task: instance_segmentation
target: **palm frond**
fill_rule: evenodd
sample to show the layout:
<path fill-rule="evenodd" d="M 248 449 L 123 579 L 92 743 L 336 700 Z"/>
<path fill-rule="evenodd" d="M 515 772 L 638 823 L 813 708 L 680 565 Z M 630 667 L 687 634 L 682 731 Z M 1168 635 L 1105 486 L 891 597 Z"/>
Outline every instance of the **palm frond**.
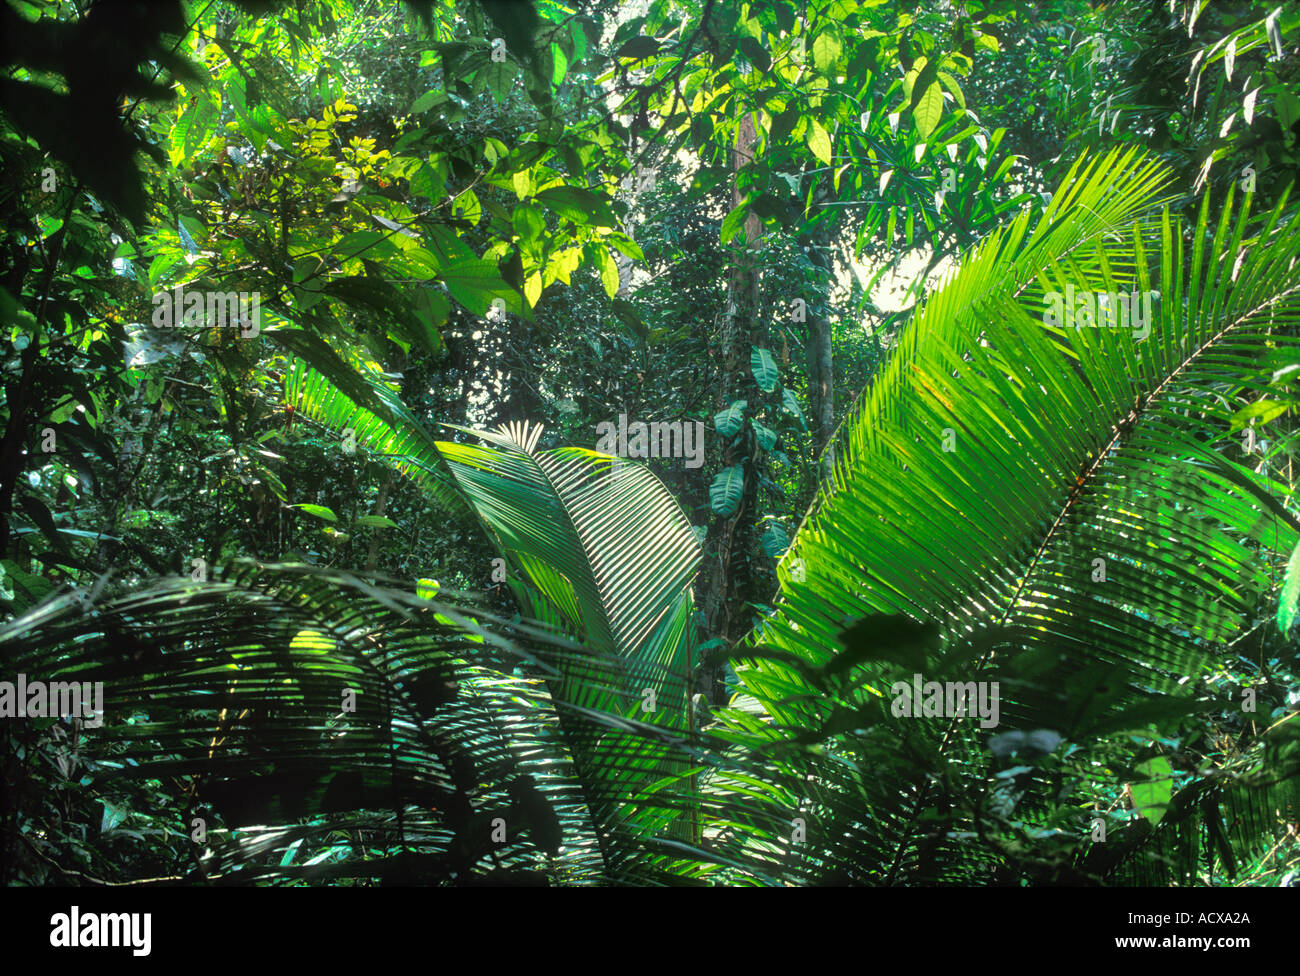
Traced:
<path fill-rule="evenodd" d="M 1030 840 L 1079 826 L 1033 819 L 1034 805 L 1085 809 L 1118 783 L 1081 782 L 1063 794 L 1050 775 L 1020 777 L 1013 792 L 984 732 L 967 718 L 898 718 L 888 713 L 892 683 L 923 671 L 926 679 L 1000 682 L 1002 731 L 1050 730 L 1073 750 L 1115 748 L 1122 731 L 1173 728 L 1212 693 L 1205 683 L 1233 640 L 1255 625 L 1254 607 L 1273 585 L 1276 555 L 1293 547 L 1299 525 L 1278 500 L 1281 486 L 1241 458 L 1223 401 L 1260 386 L 1259 373 L 1300 357 L 1300 218 L 1279 207 L 1255 224 L 1229 199 L 1217 228 L 1209 229 L 1204 208 L 1189 254 L 1157 196 L 1166 176 L 1159 165 L 1131 150 L 1077 164 L 1035 227 L 1026 213 L 973 249 L 915 315 L 881 376 L 863 395 L 837 439 L 835 478 L 817 498 L 782 563 L 778 610 L 750 636 L 755 656 L 737 665 L 742 687 L 766 709 L 776 735 L 789 739 L 819 729 L 838 755 L 810 767 L 871 757 L 871 778 L 837 799 L 839 824 L 860 846 L 857 875 L 881 883 L 990 878 L 1013 854 L 980 843 L 991 809 L 1017 810 Z M 1066 328 L 1046 316 L 1055 294 L 1157 292 L 1146 337 L 1142 328 Z M 897 616 L 931 626 L 938 639 L 901 648 L 875 638 L 871 624 Z M 882 767 L 890 740 L 913 752 L 910 761 Z"/>

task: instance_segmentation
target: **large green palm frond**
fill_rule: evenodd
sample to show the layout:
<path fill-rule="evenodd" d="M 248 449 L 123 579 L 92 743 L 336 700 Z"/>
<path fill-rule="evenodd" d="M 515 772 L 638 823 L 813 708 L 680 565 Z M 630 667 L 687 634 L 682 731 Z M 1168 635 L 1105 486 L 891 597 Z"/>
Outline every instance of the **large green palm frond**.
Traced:
<path fill-rule="evenodd" d="M 1158 204 L 1165 173 L 1158 164 L 1132 150 L 1077 163 L 1036 225 L 1026 213 L 970 251 L 914 316 L 882 373 L 863 395 L 837 439 L 835 478 L 818 496 L 782 563 L 778 610 L 753 633 L 738 669 L 744 690 L 762 704 L 773 724 L 758 735 L 830 750 L 787 760 L 790 769 L 805 764 L 815 784 L 845 780 L 808 808 L 829 821 L 805 855 L 826 874 L 877 883 L 990 878 L 1029 848 L 990 836 L 995 823 L 1052 852 L 1035 866 L 1065 870 L 1087 833 L 1088 809 L 1149 774 L 1160 730 L 1173 734 L 1183 715 L 1213 707 L 1207 680 L 1232 652 L 1228 645 L 1264 619 L 1255 609 L 1275 584 L 1276 555 L 1295 544 L 1297 523 L 1277 499 L 1286 491 L 1240 449 L 1230 416 L 1280 367 L 1300 361 L 1300 218 L 1280 207 L 1258 222 L 1229 198 L 1217 228 L 1202 214 L 1189 247 Z M 894 683 L 914 676 L 941 681 L 1000 681 L 1001 713 L 998 728 L 983 731 L 972 718 L 894 716 Z M 1149 328 L 1071 328 L 1052 323 L 1053 294 L 1156 292 Z M 994 733 L 1040 731 L 1042 750 L 1020 749 Z M 1179 791 L 1197 770 L 1175 770 Z M 1127 731 L 1145 733 L 1147 746 L 1133 745 Z M 1181 830 L 1173 816 L 1155 836 Z M 1108 872 L 1134 861 L 1114 857 Z"/>
<path fill-rule="evenodd" d="M 176 809 L 132 811 L 159 845 L 158 862 L 193 861 L 190 882 L 237 883 L 336 878 L 463 884 L 478 880 L 595 882 L 618 878 L 653 880 L 645 866 L 611 866 L 609 843 L 599 836 L 560 727 L 561 713 L 541 679 L 558 676 L 592 651 L 555 638 L 549 630 L 498 619 L 440 595 L 435 600 L 375 578 L 299 565 L 241 566 L 211 581 L 163 578 L 110 599 L 53 598 L 0 630 L 2 667 L 30 680 L 104 682 L 103 725 L 82 729 L 81 745 L 67 751 L 87 777 L 83 793 L 119 808 L 137 781 L 175 782 Z M 590 742 L 626 721 L 584 708 L 563 715 L 569 733 Z M 20 855 L 36 868 L 57 864 L 55 880 L 75 879 L 66 851 L 47 850 L 33 837 Z M 58 719 L 10 726 L 29 750 Z M 90 864 L 86 877 L 117 880 L 115 864 Z M 190 842 L 196 817 L 203 822 L 203 840 Z"/>
<path fill-rule="evenodd" d="M 681 677 L 689 668 L 690 585 L 701 557 L 697 538 L 678 503 L 648 469 L 584 449 L 535 450 L 540 428 L 524 426 L 514 437 L 509 431 L 466 431 L 492 447 L 435 441 L 378 375 L 365 378 L 374 391 L 364 399 L 382 401 L 387 417 L 362 405 L 309 365 L 295 360 L 286 381 L 286 398 L 300 413 L 340 431 L 349 430 L 419 484 L 439 503 L 470 507 L 504 555 L 594 651 L 619 653 L 648 684 L 635 685 L 638 694 L 670 672 Z M 574 684 L 575 701 L 583 702 L 581 687 Z"/>
<path fill-rule="evenodd" d="M 574 660 L 552 690 L 568 704 L 641 717 L 671 730 L 688 728 L 693 636 L 691 584 L 700 560 L 699 542 L 678 503 L 649 469 L 585 449 L 535 450 L 542 429 L 524 424 L 494 432 L 464 431 L 486 443 L 479 445 L 434 440 L 376 375 L 367 378 L 377 389 L 365 399 L 384 402 L 386 415 L 402 419 L 398 425 L 359 403 L 305 363 L 294 363 L 286 388 L 289 399 L 303 414 L 338 430 L 348 429 L 445 503 L 448 493 L 474 513 L 497 548 L 517 572 L 512 584 L 524 613 L 532 619 L 550 620 L 594 652 L 587 660 Z M 572 742 L 593 808 L 611 828 L 645 810 L 641 789 L 676 769 L 663 752 L 637 736 L 609 732 L 588 748 Z"/>
<path fill-rule="evenodd" d="M 691 584 L 700 560 L 698 540 L 676 500 L 646 468 L 586 449 L 535 450 L 539 429 L 525 427 L 513 431 L 473 432 L 485 445 L 443 442 L 438 445 L 463 493 L 501 552 L 532 585 L 541 600 L 527 606 L 531 616 L 545 620 L 548 609 L 563 621 L 565 630 L 594 651 L 591 661 L 566 670 L 553 692 L 570 705 L 627 715 L 672 730 L 689 730 L 693 632 Z M 598 819 L 612 827 L 648 816 L 644 788 L 681 770 L 664 749 L 651 748 L 641 734 L 610 731 L 575 752 Z M 619 661 L 619 674 L 608 673 L 608 661 Z"/>
<path fill-rule="evenodd" d="M 12 747 L 50 757 L 80 784 L 75 797 L 98 819 L 100 803 L 126 826 L 107 826 L 91 864 L 32 835 L 17 859 L 24 877 L 66 882 L 234 884 L 338 881 L 440 884 L 517 883 L 688 883 L 709 880 L 777 884 L 800 876 L 784 858 L 784 798 L 802 789 L 787 775 L 770 776 L 766 759 L 732 751 L 729 738 L 685 732 L 659 714 L 626 715 L 563 701 L 547 689 L 582 671 L 593 685 L 589 698 L 619 701 L 627 681 L 621 658 L 601 662 L 592 648 L 555 637 L 555 627 L 504 621 L 445 591 L 432 598 L 382 578 L 302 565 L 236 564 L 208 581 L 160 578 L 113 597 L 56 595 L 0 630 L 0 664 L 7 678 L 105 684 L 101 725 L 66 728 L 56 717 L 8 725 Z M 185 874 L 139 873 L 141 863 L 192 864 Z M 5 800 L 19 806 L 39 800 L 22 780 Z M 699 790 L 704 777 L 746 784 L 743 790 Z M 730 825 L 705 837 L 681 827 L 705 822 Z M 131 856 L 117 861 L 104 855 L 129 836 Z M 618 814 L 600 817 L 589 801 L 594 781 L 596 804 Z"/>
<path fill-rule="evenodd" d="M 633 688 L 641 689 L 639 681 L 658 682 L 663 674 L 684 675 L 689 668 L 690 587 L 700 560 L 699 542 L 676 500 L 647 468 L 578 447 L 538 452 L 506 432 L 472 432 L 489 446 L 443 442 L 438 445 L 459 485 L 498 546 L 569 621 L 574 630 L 595 650 L 617 653 L 627 660 Z M 584 690 L 574 685 L 573 700 L 586 703 Z"/>
<path fill-rule="evenodd" d="M 285 375 L 285 403 L 299 415 L 331 428 L 343 435 L 345 443 L 354 443 L 370 449 L 415 483 L 444 509 L 453 512 L 463 511 L 464 503 L 441 460 L 434 438 L 404 404 L 388 380 L 373 370 L 351 373 L 347 384 L 338 383 L 303 359 L 294 357 Z"/>

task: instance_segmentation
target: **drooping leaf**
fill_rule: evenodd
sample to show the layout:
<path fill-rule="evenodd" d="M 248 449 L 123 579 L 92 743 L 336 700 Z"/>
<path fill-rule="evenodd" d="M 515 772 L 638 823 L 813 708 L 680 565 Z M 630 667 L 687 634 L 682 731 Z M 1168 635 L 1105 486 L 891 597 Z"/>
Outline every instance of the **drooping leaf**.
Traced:
<path fill-rule="evenodd" d="M 774 392 L 779 381 L 779 371 L 774 358 L 769 350 L 765 348 L 755 347 L 751 349 L 751 370 L 755 380 L 760 389 L 768 393 Z"/>
<path fill-rule="evenodd" d="M 740 430 L 744 423 L 744 412 L 748 404 L 746 400 L 736 400 L 729 407 L 715 415 L 714 420 L 715 429 L 725 438 L 733 437 Z"/>
<path fill-rule="evenodd" d="M 729 518 L 735 515 L 742 497 L 744 480 L 743 469 L 740 465 L 732 465 L 717 474 L 710 485 L 709 493 L 712 512 L 722 518 Z"/>

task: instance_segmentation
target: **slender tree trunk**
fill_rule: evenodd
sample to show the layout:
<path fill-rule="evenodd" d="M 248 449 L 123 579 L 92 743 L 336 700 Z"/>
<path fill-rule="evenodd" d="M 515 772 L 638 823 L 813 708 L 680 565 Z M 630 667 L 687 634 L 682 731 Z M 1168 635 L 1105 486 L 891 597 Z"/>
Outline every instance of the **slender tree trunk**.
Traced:
<path fill-rule="evenodd" d="M 834 385 L 831 326 L 828 309 L 830 284 L 833 262 L 830 248 L 833 236 L 833 222 L 821 222 L 811 233 L 801 237 L 800 242 L 805 248 L 811 262 L 820 272 L 818 279 L 821 289 L 819 294 L 805 296 L 808 305 L 807 341 L 808 374 L 814 419 L 817 426 L 817 449 L 822 451 L 823 478 L 830 479 L 834 471 L 834 452 L 830 442 L 835 430 L 834 415 Z M 815 202 L 821 202 L 823 195 L 819 194 Z"/>
<path fill-rule="evenodd" d="M 389 468 L 386 474 L 386 479 L 380 487 L 373 515 L 384 516 L 386 512 L 386 503 L 395 478 L 393 470 Z M 372 572 L 377 568 L 380 537 L 380 531 L 372 529 L 365 567 L 367 572 Z"/>
<path fill-rule="evenodd" d="M 739 506 L 731 517 L 715 516 L 706 537 L 698 590 L 707 638 L 719 638 L 730 644 L 749 630 L 745 604 L 754 597 L 753 575 L 747 553 L 753 548 L 757 513 L 756 440 L 748 419 L 737 443 L 726 447 L 719 465 L 709 467 L 715 472 L 737 465 L 743 469 L 743 492 Z M 752 349 L 763 342 L 765 333 L 759 313 L 758 277 L 755 265 L 755 247 L 761 232 L 761 221 L 751 213 L 745 222 L 746 247 L 728 273 L 726 306 L 718 346 L 721 368 L 715 405 L 720 411 L 739 398 L 749 400 L 748 418 L 761 395 L 752 377 L 750 362 Z M 731 201 L 732 209 L 743 202 L 737 172 L 753 158 L 757 140 L 752 114 L 746 113 L 740 121 L 732 154 L 733 183 Z M 726 703 L 721 668 L 709 668 L 700 672 L 696 685 L 713 705 Z"/>

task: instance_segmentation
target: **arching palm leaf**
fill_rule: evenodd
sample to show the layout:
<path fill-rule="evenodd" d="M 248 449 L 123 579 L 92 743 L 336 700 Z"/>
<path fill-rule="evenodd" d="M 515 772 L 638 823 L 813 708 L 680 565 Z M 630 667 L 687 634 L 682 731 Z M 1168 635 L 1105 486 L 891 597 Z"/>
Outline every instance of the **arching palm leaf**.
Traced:
<path fill-rule="evenodd" d="M 1257 624 L 1256 604 L 1273 587 L 1275 555 L 1295 543 L 1297 523 L 1276 500 L 1282 491 L 1242 453 L 1224 400 L 1258 387 L 1274 368 L 1300 360 L 1300 219 L 1279 209 L 1254 225 L 1229 201 L 1217 230 L 1208 228 L 1204 209 L 1189 253 L 1169 218 L 1153 210 L 1164 175 L 1159 166 L 1131 151 L 1077 165 L 1037 225 L 1025 214 L 974 249 L 916 314 L 879 379 L 865 392 L 837 440 L 835 478 L 815 502 L 783 562 L 779 609 L 751 638 L 754 657 L 739 669 L 743 685 L 766 709 L 786 740 L 820 729 L 815 741 L 835 745 L 836 767 L 856 766 L 845 788 L 824 799 L 821 843 L 808 849 L 827 874 L 876 883 L 984 879 L 1024 853 L 986 837 L 995 822 L 1052 852 L 1035 867 L 1060 873 L 1087 835 L 1087 809 L 1135 779 L 1143 751 L 1116 733 L 1176 731 L 1180 715 L 1210 707 L 1206 683 L 1232 641 Z M 968 719 L 893 716 L 891 687 L 918 672 L 927 680 L 1000 681 L 1002 732 L 1048 730 L 1043 768 L 990 755 L 990 734 Z M 1158 292 L 1147 338 L 1138 329 L 1062 328 L 1044 322 L 1051 292 Z M 1065 754 L 1089 749 L 1113 771 L 1107 776 Z M 930 625 L 898 638 L 899 619 Z M 820 782 L 828 761 L 806 758 Z M 1174 818 L 1155 835 L 1179 830 Z M 1133 860 L 1113 858 L 1106 871 Z"/>
<path fill-rule="evenodd" d="M 516 676 L 522 665 L 543 676 L 558 676 L 592 653 L 540 630 L 464 609 L 447 599 L 430 600 L 372 579 L 300 565 L 245 566 L 215 580 L 162 579 L 117 598 L 87 604 L 63 595 L 0 631 L 5 666 L 35 679 L 104 682 L 106 722 L 85 737 L 79 761 L 88 764 L 94 794 L 112 800 L 131 780 L 168 778 L 183 785 L 177 810 L 147 812 L 182 851 L 198 817 L 206 837 L 193 846 L 194 881 L 250 882 L 351 877 L 411 882 L 654 880 L 649 866 L 598 836 L 565 741 L 589 743 L 629 728 L 620 716 L 557 707 L 542 681 Z M 112 881 L 111 864 L 97 870 Z"/>

